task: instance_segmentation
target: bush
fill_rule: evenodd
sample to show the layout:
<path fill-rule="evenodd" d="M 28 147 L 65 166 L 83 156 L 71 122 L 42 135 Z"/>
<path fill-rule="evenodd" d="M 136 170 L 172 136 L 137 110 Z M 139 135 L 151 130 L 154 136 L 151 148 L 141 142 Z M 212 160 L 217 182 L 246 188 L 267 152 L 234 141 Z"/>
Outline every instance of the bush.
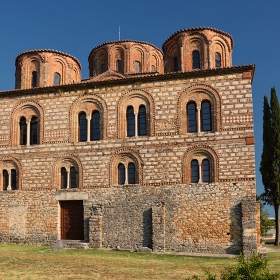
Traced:
<path fill-rule="evenodd" d="M 260 256 L 262 255 L 256 255 L 252 257 L 247 259 L 241 254 L 237 258 L 239 264 L 231 266 L 225 268 L 221 273 L 220 279 L 223 280 L 277 280 L 280 275 L 276 273 L 274 274 L 270 274 L 267 265 L 267 259 Z M 219 279 L 208 270 L 204 270 L 207 276 L 207 280 L 217 280 Z M 192 278 L 188 278 L 187 280 L 200 280 L 195 274 Z"/>

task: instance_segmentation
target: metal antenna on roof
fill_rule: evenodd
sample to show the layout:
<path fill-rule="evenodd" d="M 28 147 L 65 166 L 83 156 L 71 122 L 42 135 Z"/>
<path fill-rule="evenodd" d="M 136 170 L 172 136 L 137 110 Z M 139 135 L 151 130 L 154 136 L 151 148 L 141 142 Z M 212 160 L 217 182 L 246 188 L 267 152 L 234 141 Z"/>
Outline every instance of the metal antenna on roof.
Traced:
<path fill-rule="evenodd" d="M 119 27 L 119 42 L 120 40 L 120 25 Z"/>

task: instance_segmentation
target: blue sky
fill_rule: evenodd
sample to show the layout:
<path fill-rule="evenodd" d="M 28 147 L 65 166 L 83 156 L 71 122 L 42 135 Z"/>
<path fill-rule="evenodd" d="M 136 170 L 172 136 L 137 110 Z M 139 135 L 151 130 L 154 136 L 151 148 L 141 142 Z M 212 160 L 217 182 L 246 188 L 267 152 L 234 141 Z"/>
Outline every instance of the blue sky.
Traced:
<path fill-rule="evenodd" d="M 21 52 L 34 49 L 55 49 L 75 56 L 82 64 L 82 77 L 86 79 L 89 75 L 87 58 L 92 48 L 104 42 L 118 40 L 118 30 L 121 26 L 121 39 L 127 39 L 145 41 L 153 44 L 161 48 L 164 41 L 176 31 L 185 28 L 204 26 L 220 29 L 232 35 L 234 40 L 233 57 L 233 65 L 257 64 L 253 84 L 253 93 L 256 153 L 257 192 L 261 193 L 263 189 L 259 167 L 262 150 L 262 120 L 263 98 L 264 94 L 269 95 L 271 87 L 275 86 L 280 97 L 280 31 L 280 0 L 198 0 L 194 1 L 186 0 L 144 0 L 140 1 L 132 0 L 108 0 L 104 1 L 86 0 L 48 0 L 44 1 L 26 0 L 0 0 L 0 91 L 14 88 L 15 57 Z M 273 211 L 269 207 L 269 211 L 273 216 Z"/>

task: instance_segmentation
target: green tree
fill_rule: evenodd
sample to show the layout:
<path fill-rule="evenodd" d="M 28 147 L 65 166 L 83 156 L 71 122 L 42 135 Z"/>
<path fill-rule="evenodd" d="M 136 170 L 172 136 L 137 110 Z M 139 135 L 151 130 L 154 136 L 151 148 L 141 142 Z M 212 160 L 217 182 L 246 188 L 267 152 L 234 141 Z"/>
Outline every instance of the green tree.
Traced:
<path fill-rule="evenodd" d="M 275 224 L 276 232 L 275 245 L 279 245 L 279 216 L 280 194 L 280 109 L 279 102 L 277 97 L 275 88 L 271 88 L 271 92 L 270 105 L 266 96 L 264 96 L 263 119 L 263 150 L 260 167 L 260 171 L 262 175 L 262 180 L 264 187 L 264 192 L 261 197 L 262 201 L 271 205 L 274 207 L 275 215 Z"/>

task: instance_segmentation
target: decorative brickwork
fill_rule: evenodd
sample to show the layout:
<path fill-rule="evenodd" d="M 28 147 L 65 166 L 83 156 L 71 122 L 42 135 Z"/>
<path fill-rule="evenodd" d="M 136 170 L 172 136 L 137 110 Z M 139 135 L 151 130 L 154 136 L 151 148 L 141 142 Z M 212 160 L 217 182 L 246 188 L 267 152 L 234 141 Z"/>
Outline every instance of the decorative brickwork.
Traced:
<path fill-rule="evenodd" d="M 239 254 L 240 250 L 247 254 L 256 253 L 259 249 L 259 209 L 256 205 L 253 116 L 251 84 L 254 74 L 254 65 L 231 67 L 231 57 L 233 42 L 231 36 L 222 31 L 211 28 L 184 29 L 175 33 L 163 44 L 163 52 L 147 42 L 131 41 L 108 42 L 94 48 L 89 55 L 90 78 L 80 81 L 80 63 L 72 56 L 55 51 L 35 50 L 22 53 L 16 59 L 16 90 L 0 92 L 0 219 L 0 242 L 39 244 L 52 244 L 63 237 L 71 235 L 76 242 L 84 234 L 84 241 L 94 248 L 123 248 L 140 251 L 177 251 Z M 191 69 L 199 63 L 200 68 Z M 31 82 L 37 83 L 33 90 Z"/>

